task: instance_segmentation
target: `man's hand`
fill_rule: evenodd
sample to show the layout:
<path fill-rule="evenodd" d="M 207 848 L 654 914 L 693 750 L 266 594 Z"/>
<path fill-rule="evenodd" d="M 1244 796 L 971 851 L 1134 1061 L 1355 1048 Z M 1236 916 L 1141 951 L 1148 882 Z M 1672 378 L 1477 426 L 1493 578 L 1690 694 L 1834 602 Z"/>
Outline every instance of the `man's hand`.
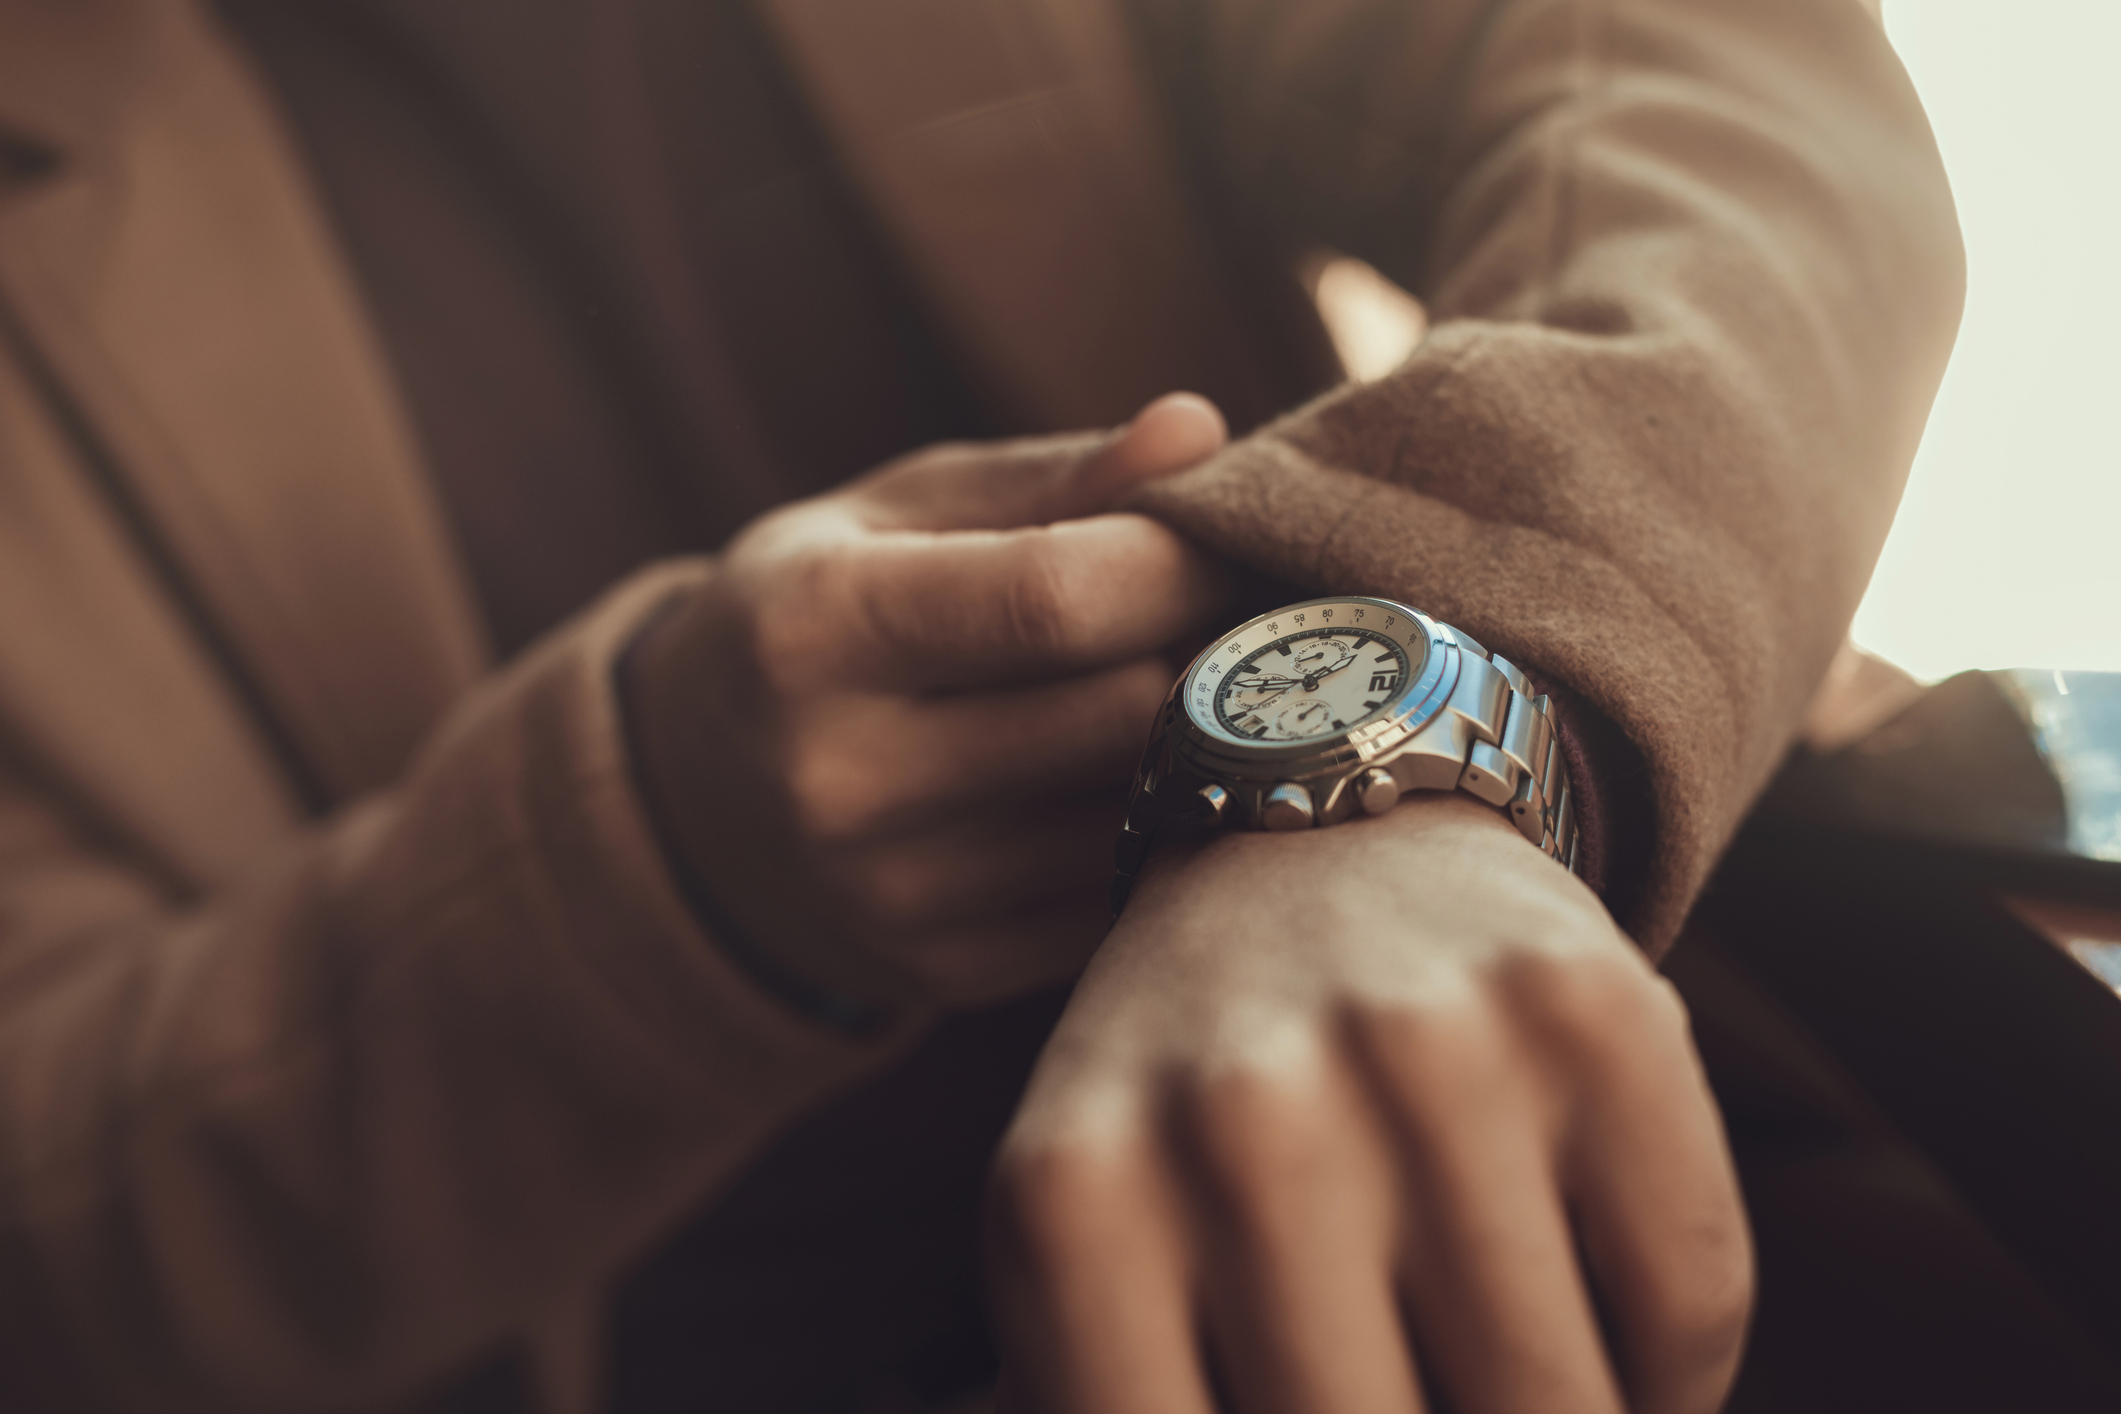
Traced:
<path fill-rule="evenodd" d="M 1239 834 L 1151 864 L 1121 921 L 1090 967 L 1042 1060 L 998 1163 L 989 1245 L 1008 1414 L 1399 1414 L 1444 1406 L 1458 1414 L 1711 1414 L 1734 1374 L 1751 1297 L 1750 1245 L 1733 1174 L 1680 1003 L 1579 882 L 1529 846 L 1498 812 L 1458 796 L 1425 796 L 1377 818 L 1296 835 Z"/>
<path fill-rule="evenodd" d="M 785 972 L 861 997 L 919 992 L 942 1002 L 977 1002 L 1078 968 L 1103 932 L 1117 796 L 1174 672 L 1159 651 L 1199 627 L 1227 593 L 1222 571 L 1166 528 L 1140 515 L 1108 513 L 1134 486 L 1212 455 L 1226 436 L 1219 413 L 1201 398 L 1177 394 L 1154 403 L 1120 432 L 935 447 L 902 458 L 834 493 L 769 514 L 734 540 L 705 589 L 647 632 L 626 666 L 634 732 L 653 802 L 717 906 Z"/>

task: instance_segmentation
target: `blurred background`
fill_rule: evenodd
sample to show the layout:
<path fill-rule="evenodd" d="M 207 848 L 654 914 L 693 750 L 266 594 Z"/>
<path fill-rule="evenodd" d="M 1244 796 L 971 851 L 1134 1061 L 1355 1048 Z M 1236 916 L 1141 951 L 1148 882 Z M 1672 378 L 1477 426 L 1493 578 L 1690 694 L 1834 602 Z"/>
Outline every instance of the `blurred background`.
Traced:
<path fill-rule="evenodd" d="M 2121 310 L 2120 110 L 2115 105 L 2113 63 L 2121 48 L 2121 6 L 2100 0 L 1885 0 L 1886 25 L 1927 107 L 1957 199 L 1970 269 L 1964 322 L 1902 506 L 1852 634 L 1860 645 L 1928 680 L 1964 669 L 2025 666 L 2121 672 L 2121 351 L 2115 311 Z"/>

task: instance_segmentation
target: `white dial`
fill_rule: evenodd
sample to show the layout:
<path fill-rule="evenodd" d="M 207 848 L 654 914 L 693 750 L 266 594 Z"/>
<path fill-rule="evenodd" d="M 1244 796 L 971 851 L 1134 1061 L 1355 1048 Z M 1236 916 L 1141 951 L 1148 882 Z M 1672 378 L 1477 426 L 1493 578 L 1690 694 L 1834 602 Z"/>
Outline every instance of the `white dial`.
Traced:
<path fill-rule="evenodd" d="M 1290 609 L 1246 625 L 1224 638 L 1196 666 L 1184 694 L 1190 717 L 1203 729 L 1222 739 L 1248 744 L 1273 744 L 1318 740 L 1350 731 L 1390 709 L 1425 659 L 1427 632 L 1416 619 L 1369 601 L 1327 601 Z"/>

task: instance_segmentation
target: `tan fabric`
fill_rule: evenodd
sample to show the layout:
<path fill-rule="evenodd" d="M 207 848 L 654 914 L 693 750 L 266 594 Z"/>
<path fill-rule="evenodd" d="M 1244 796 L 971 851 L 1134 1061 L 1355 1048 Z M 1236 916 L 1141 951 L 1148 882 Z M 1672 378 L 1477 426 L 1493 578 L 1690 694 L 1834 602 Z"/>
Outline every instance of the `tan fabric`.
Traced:
<path fill-rule="evenodd" d="M 1413 358 L 1394 376 L 1317 401 L 1144 503 L 1228 554 L 1307 587 L 1387 593 L 1446 617 L 1607 713 L 1641 753 L 1655 792 L 1657 842 L 1623 921 L 1653 951 L 1667 945 L 1710 863 L 1784 747 L 1868 580 L 1956 329 L 1964 274 L 1949 194 L 1918 103 L 1870 8 L 1850 0 L 1560 0 L 1412 5 L 1380 0 L 1142 3 L 1150 39 L 1198 109 L 1180 115 L 1225 210 L 1364 257 L 1425 299 L 1433 326 Z M 976 354 L 1011 330 L 1130 331 L 1165 343 L 1157 369 L 1245 410 L 1252 386 L 1236 353 L 1181 342 L 1208 276 L 1174 188 L 1123 194 L 1141 159 L 1118 116 L 1132 77 L 1087 6 L 927 0 L 919 7 L 978 58 L 979 85 L 943 83 L 935 47 L 881 19 L 848 32 L 845 5 L 775 0 L 819 91 L 835 95 L 846 152 L 943 308 L 1000 311 L 1007 325 L 962 325 Z M 1122 417 L 1154 380 L 1111 388 L 1061 367 L 989 361 L 1024 406 L 1085 421 Z M 1000 187 L 1011 195 L 1005 229 L 981 205 Z M 1082 237 L 1080 249 L 1032 238 L 1059 230 Z"/>
<path fill-rule="evenodd" d="M 856 1046 L 756 997 L 679 906 L 632 796 L 609 683 L 610 657 L 662 595 L 711 566 L 651 570 L 500 674 L 491 671 L 390 382 L 309 191 L 250 75 L 186 0 L 0 0 L 0 1403 L 14 1408 L 379 1406 L 509 1329 L 542 1329 L 797 1112 L 892 1054 L 903 1036 Z M 1661 947 L 1824 671 L 1879 545 L 1956 324 L 1961 270 L 1947 191 L 1920 111 L 1872 16 L 1853 0 L 1142 0 L 1130 10 L 1081 0 L 762 0 L 878 217 L 998 397 L 1031 422 L 1109 422 L 1168 386 L 1196 386 L 1244 410 L 1287 351 L 1246 342 L 1249 265 L 1218 223 L 1244 227 L 1253 253 L 1325 243 L 1358 253 L 1426 295 L 1436 324 L 1401 372 L 1302 409 L 1149 499 L 1150 507 L 1237 557 L 1298 583 L 1406 596 L 1537 668 L 1617 723 L 1654 784 L 1658 831 L 1632 928 Z M 308 825 L 304 798 L 353 802 Z"/>
<path fill-rule="evenodd" d="M 1641 891 L 1621 920 L 1653 952 L 1667 946 L 1708 869 L 1782 752 L 1847 629 L 1891 519 L 1958 324 L 1964 267 L 1949 195 L 1918 101 L 1871 14 L 1855 4 L 1684 0 L 1527 0 L 1420 36 L 1419 49 L 1460 55 L 1464 100 L 1436 123 L 1411 214 L 1431 218 L 1417 247 L 1377 199 L 1384 136 L 1417 128 L 1427 109 L 1394 73 L 1373 4 L 1302 5 L 1305 24 L 1245 33 L 1249 49 L 1214 64 L 1239 177 L 1266 194 L 1296 172 L 1307 215 L 1424 295 L 1434 323 L 1412 359 L 1387 380 L 1322 398 L 1148 503 L 1223 551 L 1302 582 L 1394 594 L 1454 622 L 1600 709 L 1640 751 L 1653 787 L 1657 830 Z M 1318 114 L 1297 97 L 1332 94 L 1334 107 Z"/>

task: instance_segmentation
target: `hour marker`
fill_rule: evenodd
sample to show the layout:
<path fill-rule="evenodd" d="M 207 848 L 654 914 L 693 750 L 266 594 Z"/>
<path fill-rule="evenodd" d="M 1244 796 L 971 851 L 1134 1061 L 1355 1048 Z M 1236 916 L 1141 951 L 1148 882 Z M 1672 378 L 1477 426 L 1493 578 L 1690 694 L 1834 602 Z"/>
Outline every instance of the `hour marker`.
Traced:
<path fill-rule="evenodd" d="M 1334 718 L 1332 724 L 1336 730 L 1346 730 L 1346 724 L 1342 719 Z"/>
<path fill-rule="evenodd" d="M 1373 661 L 1378 662 L 1396 662 L 1397 656 L 1395 652 L 1389 650 L 1377 656 Z"/>
<path fill-rule="evenodd" d="M 1277 644 L 1276 649 L 1282 656 L 1286 657 L 1291 655 L 1292 651 L 1289 645 L 1285 644 Z"/>
<path fill-rule="evenodd" d="M 1267 729 L 1267 724 L 1261 720 L 1257 726 L 1248 730 L 1247 735 L 1256 738 L 1263 737 Z"/>
<path fill-rule="evenodd" d="M 1363 704 L 1366 710 L 1375 710 L 1381 705 L 1379 701 L 1368 701 Z"/>

